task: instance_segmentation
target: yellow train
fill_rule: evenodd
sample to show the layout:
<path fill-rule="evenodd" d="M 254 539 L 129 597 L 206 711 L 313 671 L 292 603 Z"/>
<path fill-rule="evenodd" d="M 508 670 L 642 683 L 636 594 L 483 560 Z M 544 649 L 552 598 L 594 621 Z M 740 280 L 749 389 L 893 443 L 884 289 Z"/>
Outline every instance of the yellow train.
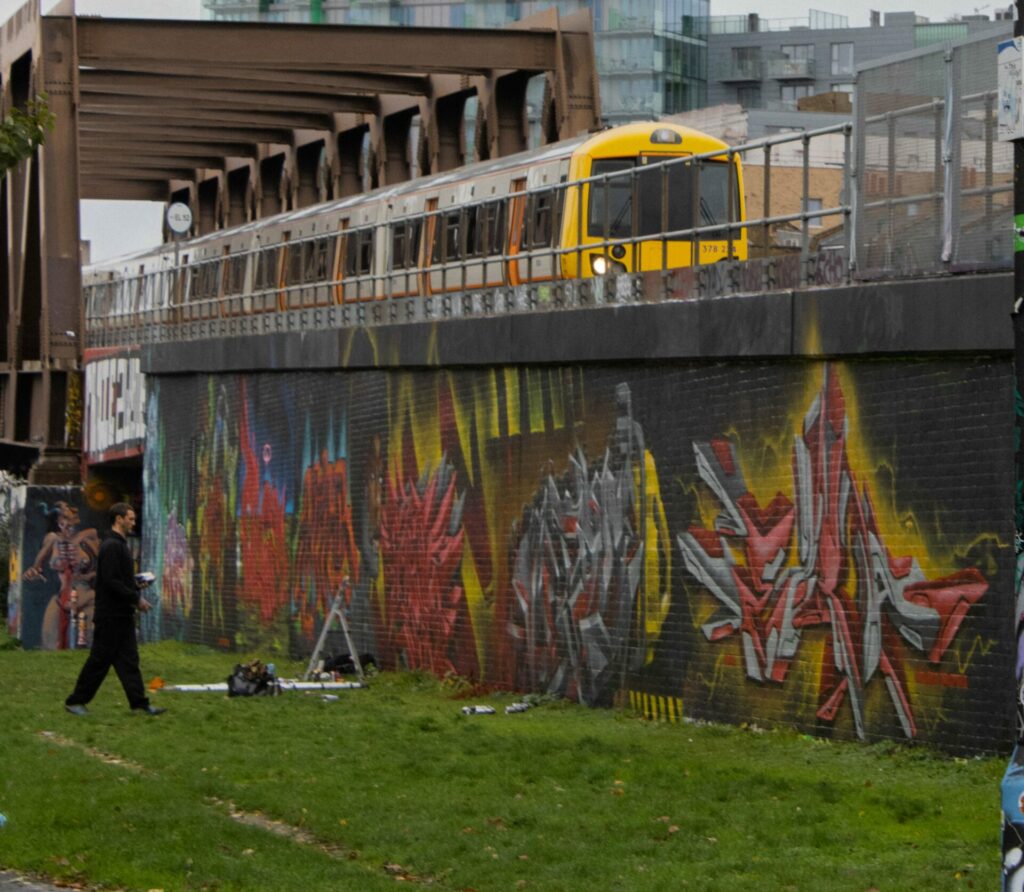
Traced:
<path fill-rule="evenodd" d="M 174 322 L 365 301 L 407 298 L 586 277 L 674 268 L 747 257 L 742 164 L 723 142 L 688 128 L 661 121 L 625 125 L 525 152 L 267 218 L 172 245 L 89 267 L 84 280 L 89 318 L 144 314 L 148 320 Z"/>

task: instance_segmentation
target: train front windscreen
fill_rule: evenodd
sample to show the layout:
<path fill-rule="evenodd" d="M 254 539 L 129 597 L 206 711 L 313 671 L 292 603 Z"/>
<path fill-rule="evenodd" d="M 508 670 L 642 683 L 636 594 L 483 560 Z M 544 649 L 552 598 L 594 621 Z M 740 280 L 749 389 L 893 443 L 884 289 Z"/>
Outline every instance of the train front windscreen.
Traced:
<path fill-rule="evenodd" d="M 668 196 L 667 231 L 672 232 L 729 222 L 729 166 L 727 161 L 704 161 L 699 164 L 677 164 L 664 167 L 648 159 L 648 165 L 637 165 L 637 159 L 598 159 L 593 162 L 591 177 L 609 175 L 609 180 L 591 182 L 588 222 L 588 236 L 598 238 L 620 239 L 660 235 L 664 227 L 662 201 L 663 194 Z M 636 214 L 637 232 L 633 231 L 634 209 L 634 179 L 637 204 Z M 733 199 L 732 214 L 734 221 L 738 216 L 739 200 Z M 700 173 L 700 188 L 695 202 L 694 190 L 698 169 Z M 625 172 L 638 168 L 633 177 Z M 720 232 L 710 238 L 725 238 Z M 736 192 L 736 179 L 733 175 L 733 187 Z"/>

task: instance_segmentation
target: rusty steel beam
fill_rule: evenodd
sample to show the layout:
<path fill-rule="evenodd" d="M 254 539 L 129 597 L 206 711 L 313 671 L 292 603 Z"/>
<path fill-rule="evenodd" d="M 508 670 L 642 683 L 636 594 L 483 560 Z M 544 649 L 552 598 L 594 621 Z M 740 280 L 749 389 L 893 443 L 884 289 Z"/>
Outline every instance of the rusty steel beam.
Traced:
<path fill-rule="evenodd" d="M 182 142 L 169 141 L 163 142 L 155 138 L 149 141 L 141 139 L 130 139 L 118 140 L 111 137 L 102 135 L 98 138 L 81 138 L 79 144 L 81 157 L 97 156 L 109 159 L 109 152 L 115 148 L 132 157 L 143 155 L 163 154 L 178 157 L 189 157 L 197 155 L 220 158 L 227 156 L 247 154 L 254 146 L 244 143 L 208 143 L 196 141 Z"/>
<path fill-rule="evenodd" d="M 198 107 L 208 112 L 237 110 L 240 106 L 239 97 L 227 91 L 215 92 L 168 91 L 163 95 L 156 98 L 145 92 L 126 92 L 83 95 L 83 101 L 87 103 L 89 109 L 101 109 L 105 111 L 122 108 L 134 110 L 145 108 L 157 113 L 164 108 L 184 112 Z M 259 111 L 284 116 L 293 116 L 300 120 L 314 120 L 313 115 L 323 116 L 315 120 L 328 121 L 330 115 L 339 110 L 363 114 L 371 114 L 377 109 L 376 98 L 364 96 L 340 96 L 333 100 L 325 98 L 311 97 L 261 95 L 258 101 L 250 100 L 250 105 Z"/>
<path fill-rule="evenodd" d="M 168 185 L 166 180 L 145 180 L 134 177 L 129 179 L 109 178 L 102 175 L 95 175 L 83 180 L 80 198 L 85 199 L 108 200 L 165 201 L 168 195 Z"/>
<path fill-rule="evenodd" d="M 199 60 L 236 58 L 242 67 L 284 69 L 283 60 L 290 60 L 290 66 L 300 71 L 389 71 L 485 73 L 496 68 L 526 70 L 540 73 L 551 69 L 557 46 L 557 34 L 547 31 L 312 25 L 291 25 L 276 27 L 268 40 L 269 26 L 257 23 L 197 22 L 83 18 L 78 20 L 78 58 L 82 66 L 103 69 L 108 59 L 181 63 Z"/>
<path fill-rule="evenodd" d="M 296 112 L 262 110 L 245 113 L 223 110 L 232 106 L 197 104 L 191 107 L 183 100 L 173 104 L 164 104 L 158 108 L 138 97 L 110 97 L 110 102 L 90 103 L 90 109 L 113 115 L 120 114 L 147 124 L 158 124 L 163 120 L 168 126 L 200 122 L 203 126 L 215 125 L 220 120 L 235 127 L 272 128 L 282 128 L 290 130 L 297 128 L 320 129 L 331 124 L 332 117 L 328 115 Z"/>
<path fill-rule="evenodd" d="M 137 137 L 152 137 L 162 141 L 179 142 L 222 140 L 249 145 L 286 141 L 293 130 L 285 128 L 246 127 L 242 125 L 228 127 L 190 126 L 191 116 L 175 120 L 172 127 L 168 127 L 168 118 L 162 117 L 149 119 L 113 114 L 109 115 L 91 114 L 81 122 L 79 129 L 80 137 L 94 138 L 98 135 L 110 137 L 115 143 L 124 138 L 119 134 L 126 134 L 129 139 Z"/>
<path fill-rule="evenodd" d="M 80 75 L 81 92 L 111 92 L 143 90 L 154 95 L 167 95 L 166 90 L 224 90 L 271 95 L 324 95 L 332 97 L 345 94 L 389 94 L 424 95 L 429 84 L 426 77 L 383 73 L 373 74 L 290 73 L 284 77 L 278 72 L 235 72 L 230 69 L 218 69 L 211 73 L 186 74 L 168 71 L 135 71 L 127 68 L 120 70 L 85 70 Z"/>

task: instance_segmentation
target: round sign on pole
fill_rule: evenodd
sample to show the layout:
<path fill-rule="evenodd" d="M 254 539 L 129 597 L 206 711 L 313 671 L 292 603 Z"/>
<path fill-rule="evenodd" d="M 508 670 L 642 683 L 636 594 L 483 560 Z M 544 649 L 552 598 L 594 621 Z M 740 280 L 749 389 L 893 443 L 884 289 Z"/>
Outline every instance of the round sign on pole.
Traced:
<path fill-rule="evenodd" d="M 169 229 L 176 234 L 181 235 L 187 233 L 191 228 L 193 221 L 193 216 L 190 208 L 186 204 L 179 202 L 175 202 L 168 207 L 166 213 L 166 219 Z"/>

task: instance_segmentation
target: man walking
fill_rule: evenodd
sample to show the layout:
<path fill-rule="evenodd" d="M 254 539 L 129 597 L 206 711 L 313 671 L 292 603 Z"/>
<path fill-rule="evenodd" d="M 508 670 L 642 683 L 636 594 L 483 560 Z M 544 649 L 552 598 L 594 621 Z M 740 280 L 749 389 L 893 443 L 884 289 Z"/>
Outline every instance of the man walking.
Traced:
<path fill-rule="evenodd" d="M 150 705 L 141 674 L 135 627 L 135 611 L 148 612 L 152 606 L 140 593 L 140 585 L 135 579 L 132 555 L 126 539 L 135 527 L 135 512 L 127 503 L 116 503 L 109 510 L 111 532 L 101 545 L 97 561 L 93 643 L 89 656 L 81 670 L 73 692 L 65 701 L 65 709 L 74 715 L 83 716 L 88 714 L 86 704 L 92 700 L 112 666 L 115 670 L 133 711 L 155 716 L 167 710 Z"/>

